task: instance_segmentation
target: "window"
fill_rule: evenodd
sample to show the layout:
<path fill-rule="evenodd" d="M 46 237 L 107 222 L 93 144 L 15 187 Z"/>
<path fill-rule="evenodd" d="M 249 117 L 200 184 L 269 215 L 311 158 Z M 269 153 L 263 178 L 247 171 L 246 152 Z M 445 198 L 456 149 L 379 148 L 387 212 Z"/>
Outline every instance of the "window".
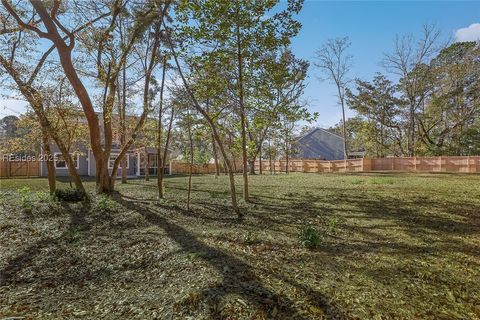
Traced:
<path fill-rule="evenodd" d="M 157 154 L 149 154 L 149 167 L 152 168 L 156 168 L 158 167 L 158 163 Z"/>
<path fill-rule="evenodd" d="M 67 163 L 62 154 L 60 153 L 55 153 L 54 156 L 55 168 L 60 169 L 68 169 Z M 72 156 L 73 160 L 76 164 L 75 168 L 78 169 L 79 169 L 79 157 L 77 153 L 73 153 Z"/>
<path fill-rule="evenodd" d="M 108 168 L 111 169 L 112 169 L 116 158 L 118 157 L 118 154 L 111 154 L 108 163 Z M 130 158 L 128 154 L 125 154 L 126 164 L 126 168 L 129 169 L 129 158 Z M 118 167 L 121 168 L 121 165 Z"/>

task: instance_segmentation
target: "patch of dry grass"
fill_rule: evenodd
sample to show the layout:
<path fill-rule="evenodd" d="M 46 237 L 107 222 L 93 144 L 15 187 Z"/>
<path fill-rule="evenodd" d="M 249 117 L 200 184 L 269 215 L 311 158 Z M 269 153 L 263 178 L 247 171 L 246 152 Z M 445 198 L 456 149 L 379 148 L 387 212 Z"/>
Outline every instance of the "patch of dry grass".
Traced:
<path fill-rule="evenodd" d="M 131 180 L 128 185 L 120 185 L 107 210 L 98 210 L 105 199 L 77 203 L 37 202 L 29 213 L 23 210 L 16 190 L 27 184 L 32 191 L 45 190 L 47 182 L 42 179 L 20 180 L 2 180 L 0 186 L 0 317 L 19 316 L 29 319 L 75 318 L 96 319 L 154 319 L 320 319 L 324 318 L 349 319 L 480 319 L 480 187 L 480 175 L 419 175 L 397 174 L 339 175 L 292 174 L 287 176 L 251 176 L 252 203 L 242 205 L 247 215 L 240 222 L 230 210 L 226 177 L 198 176 L 193 179 L 194 190 L 192 211 L 185 210 L 186 177 L 167 178 L 167 199 L 160 202 L 156 199 L 156 181 Z M 299 240 L 299 231 L 306 225 L 314 227 L 322 238 L 315 249 L 304 248 Z M 87 182 L 87 187 L 93 191 L 93 182 Z"/>

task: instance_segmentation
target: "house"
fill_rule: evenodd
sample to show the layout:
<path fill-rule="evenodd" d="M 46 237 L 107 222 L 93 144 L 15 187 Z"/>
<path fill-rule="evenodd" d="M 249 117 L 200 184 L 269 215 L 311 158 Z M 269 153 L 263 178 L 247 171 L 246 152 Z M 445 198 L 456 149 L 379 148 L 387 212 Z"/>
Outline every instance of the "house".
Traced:
<path fill-rule="evenodd" d="M 295 156 L 299 158 L 308 159 L 331 160 L 344 160 L 344 139 L 340 136 L 327 130 L 320 128 L 315 128 L 296 139 L 295 144 L 296 153 Z"/>
<path fill-rule="evenodd" d="M 148 171 L 149 175 L 156 175 L 158 170 L 156 148 L 147 147 L 149 148 L 142 147 L 138 148 L 133 147 L 126 153 L 126 166 L 127 176 L 132 177 L 145 176 L 145 159 L 148 159 Z M 77 173 L 81 176 L 95 176 L 96 172 L 96 163 L 91 149 L 81 144 L 73 154 L 72 152 L 73 159 L 76 164 Z M 56 176 L 69 176 L 68 167 L 60 151 L 56 145 L 52 143 L 51 148 L 56 171 Z M 110 158 L 108 162 L 108 167 L 110 173 L 112 169 L 114 162 L 120 151 L 120 147 L 114 147 L 111 151 Z M 47 176 L 47 160 L 42 153 L 40 168 L 40 176 L 45 177 Z M 117 177 L 121 177 L 122 173 L 122 169 L 120 165 L 117 172 Z M 168 164 L 164 168 L 164 172 L 168 172 Z"/>
<path fill-rule="evenodd" d="M 127 151 L 126 158 L 126 168 L 127 176 L 131 177 L 144 176 L 146 169 L 146 159 L 148 159 L 148 169 L 149 175 L 156 175 L 158 169 L 157 162 L 157 148 L 147 147 L 139 145 L 134 145 Z M 81 176 L 90 176 L 94 177 L 96 174 L 96 164 L 93 153 L 88 145 L 79 143 L 75 147 L 72 153 L 73 159 L 76 164 L 77 173 Z M 46 177 L 48 172 L 47 165 L 47 161 L 55 161 L 56 176 L 69 176 L 67 164 L 57 145 L 52 142 L 51 148 L 53 159 L 46 159 L 43 154 L 41 155 L 40 176 Z M 111 172 L 116 158 L 121 151 L 121 147 L 118 134 L 114 134 L 113 142 L 108 165 L 109 172 Z M 122 177 L 122 169 L 120 165 L 117 171 L 117 177 Z M 84 118 L 81 121 L 87 122 Z M 164 172 L 168 169 L 164 167 Z M 99 132 L 103 133 L 102 128 Z"/>

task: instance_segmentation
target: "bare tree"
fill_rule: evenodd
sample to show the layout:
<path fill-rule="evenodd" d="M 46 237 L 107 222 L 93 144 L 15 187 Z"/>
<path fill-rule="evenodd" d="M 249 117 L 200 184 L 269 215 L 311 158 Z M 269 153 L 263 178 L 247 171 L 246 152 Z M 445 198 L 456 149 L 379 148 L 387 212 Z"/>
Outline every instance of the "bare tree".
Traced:
<path fill-rule="evenodd" d="M 347 53 L 351 43 L 348 37 L 329 39 L 315 54 L 315 61 L 314 65 L 321 70 L 322 76 L 318 78 L 321 80 L 328 80 L 337 86 L 337 96 L 342 109 L 343 128 L 344 148 L 344 156 L 346 160 L 348 157 L 348 146 L 346 130 L 345 103 L 345 91 L 349 81 L 348 74 L 351 70 L 353 57 Z"/>
<path fill-rule="evenodd" d="M 408 115 L 409 121 L 407 131 L 407 149 L 410 157 L 415 155 L 416 135 L 416 110 L 422 106 L 428 93 L 428 79 L 430 72 L 429 62 L 434 55 L 439 52 L 440 48 L 439 43 L 440 32 L 435 26 L 425 25 L 423 28 L 423 33 L 420 39 L 417 39 L 411 34 L 396 37 L 393 53 L 384 54 L 383 65 L 386 70 L 395 74 L 401 77 L 400 87 L 408 103 Z"/>

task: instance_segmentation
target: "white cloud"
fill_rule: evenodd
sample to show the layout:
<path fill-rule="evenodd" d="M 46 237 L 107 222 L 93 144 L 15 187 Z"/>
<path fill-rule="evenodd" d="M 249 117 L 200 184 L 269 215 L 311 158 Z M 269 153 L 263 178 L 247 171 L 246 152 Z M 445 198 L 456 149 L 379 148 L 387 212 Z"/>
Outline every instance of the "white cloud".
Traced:
<path fill-rule="evenodd" d="M 1 118 L 8 115 L 13 115 L 17 116 L 26 112 L 27 110 L 28 104 L 26 101 L 13 99 L 1 99 L 0 97 L 0 118 Z"/>
<path fill-rule="evenodd" d="M 469 26 L 465 28 L 461 28 L 455 31 L 455 41 L 458 42 L 476 41 L 480 40 L 480 23 L 474 23 Z"/>

